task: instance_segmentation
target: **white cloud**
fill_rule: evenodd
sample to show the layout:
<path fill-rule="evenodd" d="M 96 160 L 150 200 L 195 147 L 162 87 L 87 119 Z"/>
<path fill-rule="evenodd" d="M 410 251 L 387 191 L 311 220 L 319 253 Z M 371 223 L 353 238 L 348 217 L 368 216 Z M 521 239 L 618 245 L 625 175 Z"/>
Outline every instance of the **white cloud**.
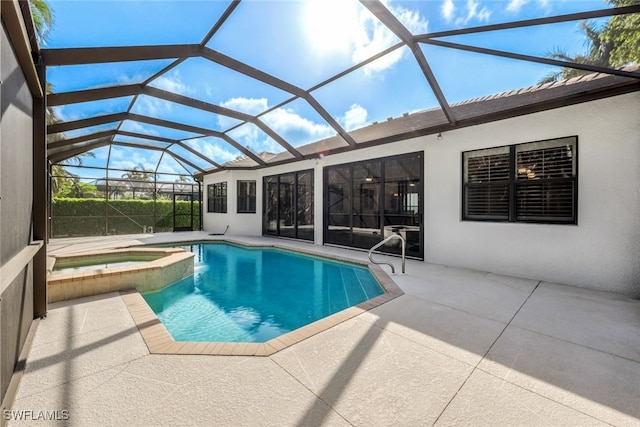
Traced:
<path fill-rule="evenodd" d="M 358 29 L 355 33 L 354 40 L 354 47 L 352 55 L 352 62 L 357 63 L 362 61 L 391 46 L 398 41 L 397 37 L 384 25 L 369 13 L 363 11 L 360 15 L 360 20 Z M 418 34 L 426 33 L 428 28 L 428 21 L 419 12 L 402 7 L 393 5 L 389 2 L 386 6 L 411 33 Z M 391 67 L 401 60 L 404 50 L 397 50 L 385 56 L 364 67 L 364 71 L 366 75 L 371 75 L 375 73 L 383 71 Z"/>
<path fill-rule="evenodd" d="M 489 20 L 491 13 L 486 7 L 479 8 L 479 2 L 472 0 L 467 0 L 466 5 L 466 16 L 458 17 L 455 21 L 457 25 L 466 25 L 472 21 L 485 22 Z"/>
<path fill-rule="evenodd" d="M 367 110 L 363 107 L 357 104 L 353 104 L 345 113 L 344 116 L 338 119 L 339 123 L 348 131 L 362 127 L 367 124 L 367 118 L 368 114 Z"/>
<path fill-rule="evenodd" d="M 292 108 L 278 108 L 278 109 L 262 117 L 265 123 L 275 131 L 281 135 L 291 135 L 306 136 L 312 140 L 316 140 L 330 136 L 336 133 L 331 126 L 316 123 L 299 115 Z M 295 141 L 290 142 L 295 143 Z"/>
<path fill-rule="evenodd" d="M 227 108 L 245 113 L 252 115 L 256 115 L 268 109 L 268 100 L 265 98 L 246 98 L 238 97 L 236 98 L 232 98 L 222 103 L 221 102 L 221 106 Z"/>
<path fill-rule="evenodd" d="M 295 146 L 321 139 L 336 134 L 330 126 L 316 123 L 300 115 L 290 108 L 280 108 L 261 117 L 262 121 L 286 141 Z M 271 138 L 258 130 L 255 126 L 245 125 L 229 133 L 232 138 L 258 152 L 264 151 L 273 152 L 283 152 L 283 147 Z M 238 98 L 230 99 L 222 103 L 221 106 L 252 115 L 256 115 L 268 109 L 268 100 L 264 98 Z M 226 128 L 239 122 L 237 120 L 226 117 L 219 117 L 219 126 Z"/>
<path fill-rule="evenodd" d="M 335 130 L 329 125 L 315 122 L 298 114 L 293 108 L 282 107 L 261 117 L 262 121 L 291 145 L 298 146 L 330 137 L 336 134 Z M 245 125 L 229 132 L 229 136 L 243 145 L 247 146 L 256 151 L 280 152 L 284 149 L 275 141 L 260 131 L 256 126 Z M 266 98 L 233 98 L 222 103 L 221 106 L 254 115 L 261 113 L 268 108 L 268 102 Z M 354 104 L 337 120 L 347 131 L 362 127 L 367 124 L 368 111 L 358 104 Z M 219 120 L 221 125 L 227 125 L 226 120 L 232 120 L 221 116 Z M 215 155 L 219 156 L 222 153 L 216 152 Z"/>
<path fill-rule="evenodd" d="M 102 160 L 106 161 L 109 157 L 109 148 L 108 146 L 106 147 L 101 147 L 97 149 L 91 150 L 94 154 L 96 160 Z M 99 162 L 102 163 L 104 162 Z"/>
<path fill-rule="evenodd" d="M 123 85 L 139 83 L 146 80 L 149 77 L 140 73 L 132 74 L 127 74 L 123 72 L 114 77 L 119 85 Z"/>
<path fill-rule="evenodd" d="M 441 8 L 442 15 L 444 19 L 448 22 L 451 22 L 454 16 L 455 12 L 455 6 L 453 2 L 453 0 L 445 0 L 442 5 Z"/>
<path fill-rule="evenodd" d="M 219 163 L 222 163 L 233 160 L 238 156 L 229 151 L 224 149 L 217 145 L 205 145 L 203 150 L 203 154 L 207 157 Z"/>
<path fill-rule="evenodd" d="M 286 141 L 294 146 L 299 146 L 336 135 L 335 130 L 327 124 L 317 123 L 300 115 L 292 108 L 283 107 L 273 111 L 261 117 L 262 121 Z M 272 152 L 283 152 L 283 147 L 256 127 L 251 125 L 244 125 L 228 133 L 233 139 L 257 152 L 265 151 Z M 264 98 L 233 98 L 221 103 L 221 106 L 254 115 L 258 114 L 268 109 L 268 100 Z M 366 108 L 354 103 L 337 121 L 347 130 L 352 130 L 366 125 L 368 114 Z M 219 121 L 220 126 L 229 125 L 233 119 L 220 116 Z M 212 159 L 220 157 L 223 153 L 218 151 L 208 154 Z M 195 141 L 189 144 L 198 149 L 206 149 L 199 144 L 195 146 Z M 229 153 L 230 160 L 236 157 Z"/>
<path fill-rule="evenodd" d="M 132 109 L 132 112 L 142 114 L 148 116 L 155 117 L 161 115 L 165 115 L 172 111 L 172 106 L 171 102 L 157 98 L 143 95 L 139 96 Z"/>
<path fill-rule="evenodd" d="M 77 113 L 73 114 L 68 112 L 66 106 L 62 105 L 64 106 L 56 106 L 52 107 L 53 113 L 54 111 L 54 116 L 63 122 L 74 121 L 80 119 L 80 117 Z"/>
<path fill-rule="evenodd" d="M 229 136 L 251 151 L 259 153 L 265 151 L 265 152 L 278 153 L 284 151 L 284 148 L 274 140 L 258 130 L 258 128 L 253 125 L 246 124 L 228 133 Z"/>
<path fill-rule="evenodd" d="M 473 0 L 467 0 L 463 8 L 457 8 L 453 0 L 444 0 L 441 7 L 441 13 L 446 22 L 454 22 L 456 26 L 461 26 L 466 25 L 473 21 L 480 22 L 480 23 L 488 21 L 491 15 L 490 9 L 485 6 L 481 6 L 479 1 Z M 519 2 L 525 2 L 529 0 L 511 0 L 512 3 Z M 539 0 L 543 2 L 547 0 Z"/>
<path fill-rule="evenodd" d="M 510 0 L 506 8 L 507 11 L 513 13 L 519 13 L 524 6 L 530 2 L 530 0 Z M 547 11 L 551 9 L 551 5 L 549 0 L 536 0 L 535 3 L 541 8 L 547 10 Z"/>
<path fill-rule="evenodd" d="M 176 70 L 169 75 L 164 75 L 157 78 L 151 83 L 152 86 L 171 92 L 184 95 L 195 93 L 195 89 L 190 87 L 182 81 L 178 70 Z"/>
<path fill-rule="evenodd" d="M 184 141 L 190 146 L 198 151 L 206 157 L 218 163 L 223 163 L 235 159 L 238 155 L 238 154 L 220 147 L 219 142 L 212 138 L 203 138 L 199 139 L 196 139 Z"/>
<path fill-rule="evenodd" d="M 329 52 L 334 55 L 350 59 L 353 64 L 359 63 L 381 52 L 399 42 L 399 38 L 367 9 L 352 1 L 342 0 L 307 0 L 306 4 L 305 27 L 309 36 L 309 41 L 311 48 L 310 54 L 319 53 L 325 54 Z M 413 34 L 427 33 L 428 21 L 419 11 L 411 8 L 411 1 L 402 6 L 395 4 L 393 0 L 381 0 L 385 7 Z M 396 50 L 375 62 L 363 68 L 366 75 L 370 75 L 381 72 L 392 67 L 399 61 L 406 50 Z M 321 55 L 322 60 L 326 60 L 326 56 Z"/>
<path fill-rule="evenodd" d="M 236 97 L 221 103 L 219 106 L 254 116 L 268 109 L 268 102 L 266 98 L 248 98 Z M 225 130 L 239 123 L 239 120 L 229 117 L 220 115 L 218 118 L 218 124 L 221 129 Z"/>
<path fill-rule="evenodd" d="M 521 9 L 528 1 L 529 0 L 510 0 L 506 8 L 507 11 L 514 13 L 518 13 Z"/>
<path fill-rule="evenodd" d="M 156 169 L 159 159 L 160 153 L 149 150 L 140 150 L 114 146 L 111 151 L 110 168 L 130 170 L 136 167 L 141 167 L 146 170 L 153 171 Z"/>
<path fill-rule="evenodd" d="M 428 20 L 420 15 L 418 11 L 411 10 L 403 7 L 395 7 L 391 4 L 388 4 L 387 7 L 410 32 L 414 34 L 422 34 L 428 32 Z"/>
<path fill-rule="evenodd" d="M 370 63 L 363 67 L 364 75 L 371 76 L 381 72 L 392 67 L 401 60 L 405 50 L 401 49 L 398 49 Z"/>
<path fill-rule="evenodd" d="M 178 164 L 176 160 L 169 154 L 164 155 L 161 162 L 158 166 L 158 173 L 173 174 L 185 174 L 185 168 Z"/>
<path fill-rule="evenodd" d="M 316 123 L 299 115 L 292 108 L 280 108 L 262 117 L 263 121 L 271 128 L 288 142 L 293 145 L 296 146 L 315 141 L 335 135 L 335 130 L 328 125 Z"/>
<path fill-rule="evenodd" d="M 136 133 L 155 136 L 159 136 L 159 132 L 153 129 L 146 127 L 138 122 L 135 122 L 130 120 L 126 120 L 121 128 L 122 130 L 131 132 Z"/>

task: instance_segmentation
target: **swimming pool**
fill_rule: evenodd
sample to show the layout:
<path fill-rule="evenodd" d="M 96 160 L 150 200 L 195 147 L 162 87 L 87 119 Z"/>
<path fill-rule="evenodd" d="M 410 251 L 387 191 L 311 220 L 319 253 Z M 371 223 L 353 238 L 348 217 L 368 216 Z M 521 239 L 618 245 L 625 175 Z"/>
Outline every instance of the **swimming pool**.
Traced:
<path fill-rule="evenodd" d="M 203 243 L 179 246 L 194 253 L 194 274 L 159 291 L 141 294 L 145 300 L 176 341 L 207 342 L 251 342 L 262 343 L 337 312 L 383 294 L 384 290 L 366 266 L 335 261 L 273 248 L 249 248 L 227 243 Z"/>

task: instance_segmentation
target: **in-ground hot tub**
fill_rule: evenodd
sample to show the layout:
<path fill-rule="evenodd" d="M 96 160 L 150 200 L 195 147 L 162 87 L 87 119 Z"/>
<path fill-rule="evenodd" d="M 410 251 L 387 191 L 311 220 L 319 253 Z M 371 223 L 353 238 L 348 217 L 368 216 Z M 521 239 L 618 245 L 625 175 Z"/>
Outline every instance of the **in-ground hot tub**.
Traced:
<path fill-rule="evenodd" d="M 54 302 L 134 288 L 140 292 L 146 292 L 159 289 L 193 274 L 193 254 L 180 248 L 126 248 L 49 257 L 48 266 L 48 302 Z"/>

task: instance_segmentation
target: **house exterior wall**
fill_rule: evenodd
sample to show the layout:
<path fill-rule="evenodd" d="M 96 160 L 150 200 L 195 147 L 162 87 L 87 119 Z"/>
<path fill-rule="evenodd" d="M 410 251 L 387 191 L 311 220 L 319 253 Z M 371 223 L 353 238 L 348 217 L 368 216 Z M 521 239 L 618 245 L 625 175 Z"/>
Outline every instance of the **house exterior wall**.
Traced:
<path fill-rule="evenodd" d="M 228 233 L 239 235 L 261 235 L 260 221 L 261 215 L 260 207 L 262 206 L 261 186 L 257 187 L 256 210 L 255 214 L 247 213 L 237 214 L 237 180 L 254 180 L 258 181 L 256 171 L 227 171 L 219 173 L 205 176 L 203 183 L 203 229 L 210 232 L 217 233 L 222 233 L 228 224 L 229 228 Z M 227 182 L 227 213 L 214 213 L 208 212 L 208 185 L 221 182 Z"/>
<path fill-rule="evenodd" d="M 628 94 L 447 132 L 441 140 L 431 135 L 301 162 L 252 171 L 230 171 L 204 176 L 205 190 L 207 184 L 227 180 L 229 187 L 228 214 L 210 214 L 205 211 L 204 225 L 206 230 L 217 231 L 228 223 L 232 234 L 261 235 L 262 177 L 297 170 L 315 168 L 315 244 L 322 244 L 323 215 L 322 208 L 322 169 L 327 166 L 424 150 L 424 200 L 425 262 L 480 270 L 633 295 L 640 296 L 640 92 Z M 562 225 L 461 221 L 462 183 L 462 152 L 471 150 L 551 139 L 566 136 L 578 136 L 578 225 Z M 235 214 L 235 188 L 237 179 L 256 179 L 258 193 L 256 214 Z"/>
<path fill-rule="evenodd" d="M 427 144 L 425 169 L 426 195 L 425 209 L 426 261 L 435 263 L 469 268 L 640 296 L 640 92 L 548 111 L 445 133 L 442 140 Z M 461 221 L 461 151 L 541 140 L 578 135 L 578 225 L 552 225 Z"/>

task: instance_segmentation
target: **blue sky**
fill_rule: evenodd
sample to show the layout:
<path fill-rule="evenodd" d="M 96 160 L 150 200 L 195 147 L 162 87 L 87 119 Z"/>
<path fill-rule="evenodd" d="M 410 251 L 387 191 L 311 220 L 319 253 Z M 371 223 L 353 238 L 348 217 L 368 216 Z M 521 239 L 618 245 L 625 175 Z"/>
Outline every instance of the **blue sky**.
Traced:
<path fill-rule="evenodd" d="M 346 0 L 271 1 L 244 0 L 209 43 L 208 47 L 306 89 L 397 43 L 398 39 L 358 2 Z M 199 43 L 227 7 L 229 1 L 82 1 L 50 0 L 55 16 L 55 24 L 44 48 Z M 311 93 L 347 131 L 409 112 L 437 107 L 438 103 L 409 49 L 402 48 Z M 412 32 L 416 34 L 605 8 L 605 0 L 441 0 L 411 1 L 387 0 L 385 5 Z M 449 103 L 460 101 L 533 85 L 554 69 L 546 66 L 420 44 Z M 291 94 L 269 86 L 202 58 L 190 58 L 153 82 L 153 86 L 250 114 L 258 114 L 291 98 Z M 557 48 L 576 53 L 583 50 L 585 44 L 577 22 L 447 38 L 448 41 L 541 56 Z M 172 60 L 48 68 L 48 78 L 57 92 L 141 82 L 172 62 Z M 304 101 L 297 100 L 260 118 L 293 146 L 297 147 L 335 134 L 334 130 Z M 237 120 L 200 111 L 147 96 L 139 96 L 131 112 L 176 121 L 223 132 L 237 124 Z M 184 140 L 186 144 L 221 164 L 242 154 L 222 140 L 215 138 L 191 139 L 194 135 L 135 122 L 125 122 L 123 130 Z M 58 115 L 67 121 L 127 110 L 131 97 L 58 107 Z M 284 151 L 279 145 L 257 127 L 249 124 L 228 132 L 232 138 L 254 151 Z M 110 167 L 126 168 L 138 165 L 156 168 L 161 153 L 131 148 L 127 155 L 119 149 L 110 158 Z M 206 170 L 212 166 L 183 148 L 173 146 L 171 150 Z M 184 169 L 168 156 L 163 156 L 158 172 L 184 173 Z M 95 151 L 95 158 L 83 161 L 87 165 L 104 166 L 109 156 L 107 148 Z M 71 137 L 88 131 L 67 132 Z M 106 125 L 89 131 L 110 128 Z"/>

